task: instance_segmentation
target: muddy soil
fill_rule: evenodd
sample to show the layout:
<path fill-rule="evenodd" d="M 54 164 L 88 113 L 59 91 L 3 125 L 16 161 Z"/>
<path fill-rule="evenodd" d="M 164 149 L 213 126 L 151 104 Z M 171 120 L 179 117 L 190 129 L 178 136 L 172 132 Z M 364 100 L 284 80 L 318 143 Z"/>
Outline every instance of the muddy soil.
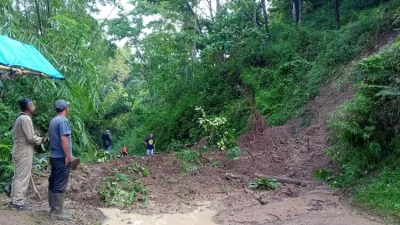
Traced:
<path fill-rule="evenodd" d="M 302 224 L 313 225 L 331 224 L 336 225 L 370 225 L 383 224 L 378 220 L 358 213 L 348 205 L 346 199 L 312 178 L 314 171 L 320 168 L 336 169 L 325 153 L 328 138 L 326 124 L 330 112 L 345 101 L 353 98 L 354 92 L 352 85 L 344 81 L 334 84 L 328 84 L 323 87 L 318 97 L 310 101 L 302 119 L 290 121 L 285 126 L 267 127 L 263 117 L 255 116 L 250 121 L 249 132 L 239 138 L 237 144 L 242 149 L 242 157 L 230 162 L 225 160 L 224 152 L 214 151 L 202 154 L 203 168 L 182 176 L 181 164 L 174 154 L 165 153 L 147 160 L 140 157 L 127 157 L 101 164 L 83 165 L 71 173 L 70 184 L 66 193 L 66 208 L 73 214 L 73 221 L 68 223 L 56 222 L 47 217 L 47 183 L 48 171 L 44 171 L 42 176 L 35 176 L 35 183 L 43 199 L 42 203 L 32 191 L 29 192 L 29 202 L 34 208 L 34 212 L 18 212 L 6 209 L 7 198 L 0 198 L 0 225 L 25 224 L 102 224 L 104 216 L 97 208 L 106 207 L 98 194 L 102 179 L 122 166 L 137 162 L 147 167 L 152 174 L 148 177 L 139 179 L 149 189 L 150 195 L 147 207 L 136 206 L 123 214 L 131 213 L 132 217 L 175 214 L 184 215 L 196 211 L 202 206 L 206 216 L 212 217 L 212 223 L 224 225 L 246 224 L 251 225 L 271 224 L 282 225 L 298 225 Z M 252 191 L 247 189 L 248 181 L 256 174 L 263 174 L 267 176 L 279 176 L 298 180 L 301 184 L 282 183 L 282 188 L 274 191 Z M 117 224 L 134 224 L 134 220 L 121 220 Z M 222 166 L 214 168 L 209 165 L 218 160 Z M 210 202 L 204 209 L 204 202 Z"/>

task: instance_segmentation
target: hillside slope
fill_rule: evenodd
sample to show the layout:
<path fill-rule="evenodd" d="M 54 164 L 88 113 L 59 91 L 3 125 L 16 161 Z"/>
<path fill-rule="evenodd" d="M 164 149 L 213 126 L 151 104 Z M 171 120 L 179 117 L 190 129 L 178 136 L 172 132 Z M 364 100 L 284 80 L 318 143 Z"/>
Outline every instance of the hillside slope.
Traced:
<path fill-rule="evenodd" d="M 312 178 L 315 170 L 319 168 L 336 168 L 325 154 L 328 138 L 326 124 L 328 114 L 345 101 L 352 99 L 354 92 L 353 86 L 345 80 L 338 83 L 327 84 L 321 89 L 320 94 L 307 104 L 307 115 L 302 119 L 289 121 L 286 125 L 274 127 L 265 127 L 262 118 L 257 117 L 252 121 L 255 126 L 239 138 L 237 144 L 242 149 L 243 155 L 231 162 L 226 160 L 224 152 L 212 151 L 207 154 L 203 153 L 202 167 L 183 176 L 180 160 L 175 154 L 161 154 L 148 162 L 140 157 L 124 158 L 101 164 L 82 165 L 79 170 L 73 172 L 67 194 L 68 202 L 67 207 L 73 214 L 75 224 L 86 224 L 101 223 L 102 215 L 93 207 L 105 207 L 98 193 L 103 178 L 112 175 L 117 171 L 123 172 L 134 162 L 141 163 L 149 169 L 151 177 L 138 177 L 150 193 L 149 202 L 146 208 L 138 207 L 133 211 L 144 214 L 175 213 L 190 212 L 201 206 L 218 212 L 213 220 L 219 224 L 276 224 L 283 225 L 306 224 L 310 225 L 325 224 L 340 225 L 344 224 L 361 225 L 372 225 L 383 224 L 378 220 L 360 213 L 348 205 L 347 201 L 336 192 Z M 69 224 L 67 223 L 55 223 L 46 216 L 47 170 L 43 175 L 35 178 L 39 190 L 45 201 L 40 203 L 34 193 L 30 193 L 31 203 L 36 210 L 32 213 L 12 213 L 7 210 L 0 210 L 0 215 L 7 215 L 7 220 L 3 220 L 0 224 L 9 225 L 22 221 L 26 224 Z M 301 182 L 301 184 L 283 183 L 279 190 L 271 191 L 255 191 L 247 189 L 248 181 L 258 174 L 288 178 Z M 370 50 L 365 56 L 373 54 L 392 41 L 396 34 L 389 37 L 385 36 L 374 50 Z M 221 167 L 210 167 L 210 162 L 221 162 Z"/>

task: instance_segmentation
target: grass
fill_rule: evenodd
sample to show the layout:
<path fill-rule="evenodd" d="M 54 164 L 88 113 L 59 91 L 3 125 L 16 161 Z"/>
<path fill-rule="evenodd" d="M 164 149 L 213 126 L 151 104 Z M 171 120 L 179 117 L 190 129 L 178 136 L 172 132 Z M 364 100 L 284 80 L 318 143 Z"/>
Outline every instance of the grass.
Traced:
<path fill-rule="evenodd" d="M 369 177 L 361 180 L 359 186 L 356 190 L 354 201 L 355 205 L 362 208 L 372 212 L 372 213 L 382 217 L 392 219 L 398 223 L 400 223 L 400 169 L 393 170 L 388 168 L 385 168 L 379 173 L 372 177 Z"/>

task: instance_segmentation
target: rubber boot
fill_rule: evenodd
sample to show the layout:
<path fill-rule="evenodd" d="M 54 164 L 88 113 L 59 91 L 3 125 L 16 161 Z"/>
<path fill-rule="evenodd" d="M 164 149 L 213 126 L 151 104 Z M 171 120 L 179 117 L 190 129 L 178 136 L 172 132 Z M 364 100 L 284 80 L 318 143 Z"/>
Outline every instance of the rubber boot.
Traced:
<path fill-rule="evenodd" d="M 50 213 L 49 211 L 50 215 L 54 212 L 54 207 L 52 205 L 52 196 L 53 194 L 51 190 L 49 188 L 48 190 L 48 202 L 50 209 Z"/>
<path fill-rule="evenodd" d="M 64 202 L 64 193 L 51 193 L 51 204 L 54 209 L 51 213 L 51 218 L 61 220 L 67 220 L 67 221 L 72 219 L 71 215 L 70 215 L 63 210 Z"/>

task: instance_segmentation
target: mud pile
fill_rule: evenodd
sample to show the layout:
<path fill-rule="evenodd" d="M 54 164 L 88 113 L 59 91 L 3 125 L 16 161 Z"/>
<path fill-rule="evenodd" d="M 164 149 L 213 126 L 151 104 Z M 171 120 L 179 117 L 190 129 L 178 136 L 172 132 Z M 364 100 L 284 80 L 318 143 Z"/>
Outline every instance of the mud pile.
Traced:
<path fill-rule="evenodd" d="M 289 121 L 286 125 L 277 127 L 268 127 L 262 117 L 256 116 L 250 122 L 249 132 L 241 136 L 237 143 L 242 151 L 242 156 L 231 162 L 226 161 L 224 152 L 218 151 L 212 151 L 204 156 L 203 167 L 182 177 L 182 167 L 180 162 L 174 154 L 165 153 L 152 158 L 148 161 L 140 157 L 134 157 L 122 158 L 102 164 L 83 165 L 71 173 L 70 183 L 67 192 L 67 208 L 73 213 L 76 224 L 90 224 L 101 221 L 104 217 L 94 208 L 105 206 L 98 193 L 102 179 L 121 167 L 137 162 L 149 169 L 151 176 L 139 179 L 150 192 L 148 207 L 138 207 L 133 209 L 135 213 L 149 214 L 170 213 L 187 213 L 193 211 L 200 202 L 212 201 L 211 209 L 220 212 L 216 218 L 221 224 L 248 224 L 243 221 L 256 221 L 259 216 L 260 210 L 247 211 L 252 206 L 262 207 L 262 201 L 266 204 L 280 201 L 286 198 L 295 198 L 317 188 L 319 184 L 312 179 L 313 172 L 319 168 L 334 168 L 324 152 L 327 144 L 326 119 L 326 113 L 317 109 L 328 108 L 327 112 L 352 97 L 352 90 L 350 85 L 342 85 L 342 89 L 328 86 L 325 93 L 309 103 L 308 108 L 309 117 L 314 121 L 309 127 L 302 127 L 299 120 Z M 246 191 L 249 179 L 253 178 L 257 172 L 269 176 L 283 176 L 307 182 L 307 185 L 300 185 L 283 183 L 280 190 L 259 192 L 256 199 L 253 193 Z M 35 176 L 35 182 L 44 202 L 40 207 L 40 212 L 44 215 L 47 208 L 47 171 L 41 176 Z M 247 215 L 242 217 L 240 213 L 235 213 L 236 217 L 232 217 L 225 209 L 230 209 Z M 39 202 L 37 196 L 32 192 L 30 196 L 32 202 Z M 221 162 L 221 167 L 211 167 L 210 164 L 215 161 Z M 227 179 L 227 174 L 233 174 L 241 179 Z"/>

